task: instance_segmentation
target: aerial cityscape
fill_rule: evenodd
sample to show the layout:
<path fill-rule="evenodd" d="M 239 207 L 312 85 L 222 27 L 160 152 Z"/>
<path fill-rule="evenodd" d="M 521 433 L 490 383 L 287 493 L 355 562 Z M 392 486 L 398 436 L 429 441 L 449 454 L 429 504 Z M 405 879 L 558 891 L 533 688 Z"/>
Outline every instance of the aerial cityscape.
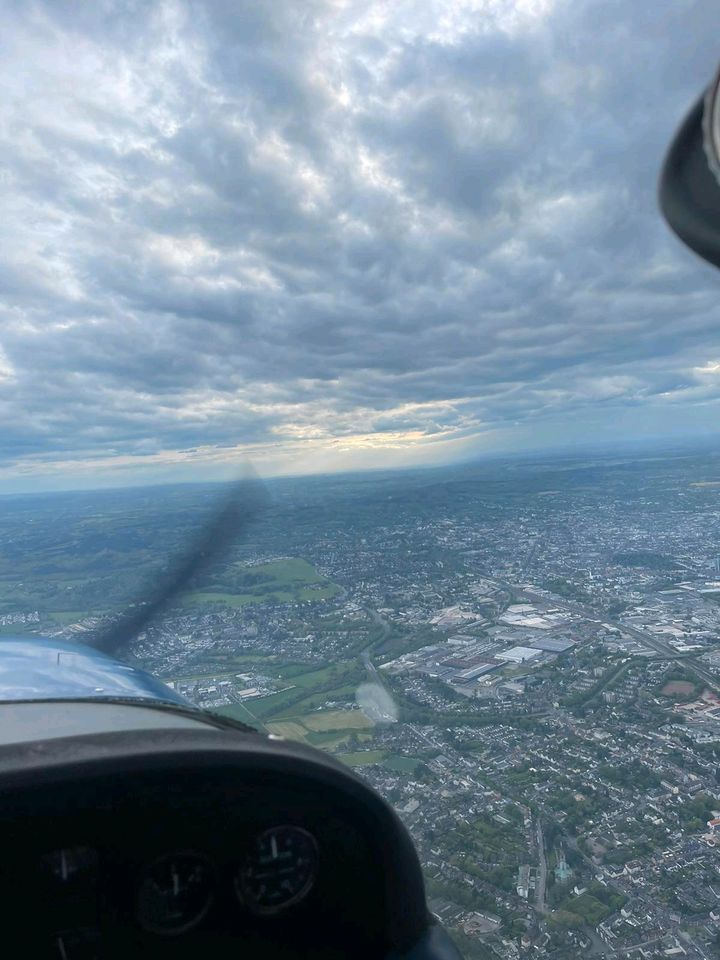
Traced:
<path fill-rule="evenodd" d="M 609 3 L 603 0 L 318 0 L 309 3 L 238 0 L 9 3 L 3 21 L 0 192 L 3 197 L 0 326 L 0 678 L 8 694 L 4 782 L 14 780 L 12 724 L 29 769 L 27 797 L 55 776 L 59 755 L 37 741 L 68 732 L 45 701 L 50 690 L 17 654 L 97 698 L 112 699 L 108 680 L 81 665 L 112 652 L 119 690 L 141 668 L 166 700 L 147 713 L 134 705 L 54 706 L 84 731 L 136 727 L 142 763 L 185 728 L 200 766 L 227 729 L 232 750 L 279 755 L 317 748 L 329 781 L 369 784 L 395 809 L 419 852 L 425 891 L 404 832 L 374 793 L 357 791 L 384 815 L 357 843 L 314 777 L 298 778 L 299 797 L 324 800 L 345 874 L 363 881 L 379 921 L 372 931 L 363 897 L 332 878 L 325 847 L 303 825 L 283 779 L 278 823 L 258 824 L 228 862 L 192 863 L 183 844 L 129 868 L 121 829 L 118 882 L 90 884 L 93 903 L 113 907 L 83 927 L 28 882 L 63 960 L 106 948 L 131 957 L 117 936 L 190 932 L 181 911 L 166 929 L 136 902 L 149 890 L 172 906 L 217 873 L 228 880 L 217 899 L 247 906 L 272 873 L 290 900 L 255 902 L 259 949 L 248 946 L 249 926 L 219 913 L 218 937 L 231 930 L 243 956 L 315 956 L 301 936 L 273 946 L 269 909 L 317 894 L 317 909 L 298 916 L 315 938 L 329 917 L 342 935 L 343 960 L 364 951 L 333 896 L 396 958 L 454 952 L 430 927 L 425 902 L 469 960 L 720 960 L 720 250 L 720 72 L 716 5 L 704 0 Z M 189 826 L 207 815 L 208 835 L 230 850 L 231 829 L 199 788 L 197 806 L 186 804 L 185 782 L 172 792 L 154 761 L 163 815 L 171 792 Z M 66 846 L 103 878 L 103 834 L 76 842 L 61 831 L 36 862 L 68 881 Z M 41 797 L 52 826 L 79 807 L 51 789 Z M 4 836 L 27 856 L 16 836 L 29 811 L 19 800 Z M 260 821 L 269 808 L 243 780 L 248 811 Z M 213 886 L 191 915 L 202 937 Z M 0 881 L 23 903 L 8 857 Z M 351 869 L 351 847 L 379 870 Z M 334 928 L 317 952 L 334 957 Z M 222 511 L 235 497 L 237 527 Z M 32 928 L 17 955 L 32 955 Z M 157 827 L 139 803 L 141 826 Z"/>
<path fill-rule="evenodd" d="M 268 481 L 269 505 L 247 536 L 164 616 L 135 639 L 120 655 L 154 673 L 193 703 L 270 733 L 320 747 L 355 769 L 393 803 L 415 840 L 425 873 L 429 902 L 469 958 L 576 957 L 720 957 L 720 456 L 706 451 L 496 461 L 451 468 Z M 142 595 L 211 514 L 222 490 L 212 485 L 4 497 L 0 517 L 0 632 L 6 636 L 33 634 L 91 643 L 95 632 Z"/>

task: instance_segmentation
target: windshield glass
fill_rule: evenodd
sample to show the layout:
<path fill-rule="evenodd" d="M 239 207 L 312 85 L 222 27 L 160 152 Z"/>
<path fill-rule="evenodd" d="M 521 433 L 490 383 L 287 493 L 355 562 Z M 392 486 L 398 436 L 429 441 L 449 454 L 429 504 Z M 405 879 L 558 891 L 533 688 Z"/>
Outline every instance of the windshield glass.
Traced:
<path fill-rule="evenodd" d="M 37 3 L 14 6 L 3 31 L 0 189 L 4 197 L 0 356 L 0 632 L 4 640 L 44 638 L 35 657 L 71 657 L 69 643 L 94 644 L 129 610 L 139 627 L 109 651 L 167 684 L 174 698 L 330 752 L 369 780 L 396 807 L 418 845 L 431 906 L 470 958 L 593 954 L 718 956 L 720 812 L 720 507 L 718 277 L 673 238 L 658 214 L 655 192 L 663 152 L 682 116 L 712 76 L 718 54 L 715 9 L 704 3 L 609 4 L 598 0 L 404 0 L 318 3 Z M 250 462 L 261 479 L 263 503 L 247 524 L 156 609 L 152 602 L 231 494 L 242 514 L 246 490 L 232 486 Z M 62 662 L 79 683 L 81 661 Z M 99 678 L 87 696 L 110 695 Z M 15 697 L 29 695 L 14 671 Z"/>

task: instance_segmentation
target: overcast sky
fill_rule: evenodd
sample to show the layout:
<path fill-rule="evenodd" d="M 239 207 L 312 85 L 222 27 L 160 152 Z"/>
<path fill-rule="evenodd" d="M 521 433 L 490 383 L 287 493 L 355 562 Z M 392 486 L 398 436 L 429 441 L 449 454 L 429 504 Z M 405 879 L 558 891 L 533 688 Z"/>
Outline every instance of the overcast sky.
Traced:
<path fill-rule="evenodd" d="M 265 474 L 438 463 L 498 450 L 519 451 L 577 443 L 716 432 L 720 421 L 720 276 L 682 248 L 660 220 L 654 192 L 666 142 L 720 60 L 716 3 L 675 0 L 341 0 L 31 3 L 3 4 L 0 117 L 0 490 L 221 476 L 246 456 Z"/>

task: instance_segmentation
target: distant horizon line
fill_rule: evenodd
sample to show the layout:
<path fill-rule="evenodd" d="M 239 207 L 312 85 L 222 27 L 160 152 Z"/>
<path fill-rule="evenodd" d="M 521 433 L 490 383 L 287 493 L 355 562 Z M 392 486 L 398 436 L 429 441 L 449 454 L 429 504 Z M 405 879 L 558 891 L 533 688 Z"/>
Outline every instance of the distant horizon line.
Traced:
<path fill-rule="evenodd" d="M 513 451 L 507 450 L 489 451 L 466 458 L 446 462 L 345 470 L 290 474 L 275 474 L 259 477 L 261 482 L 308 481 L 324 478 L 358 477 L 385 474 L 397 475 L 467 468 L 489 462 L 554 460 L 565 461 L 591 456 L 602 458 L 615 455 L 629 456 L 644 459 L 654 453 L 662 452 L 676 456 L 691 455 L 695 452 L 709 452 L 708 447 L 716 446 L 720 454 L 720 435 L 708 435 L 703 437 L 681 438 L 653 438 L 640 441 L 608 442 L 549 448 L 537 448 Z M 230 486 L 239 478 L 194 480 L 165 480 L 131 483 L 110 483 L 98 487 L 84 486 L 28 491 L 0 492 L 0 501 L 30 497 L 36 497 L 107 493 L 181 487 Z"/>

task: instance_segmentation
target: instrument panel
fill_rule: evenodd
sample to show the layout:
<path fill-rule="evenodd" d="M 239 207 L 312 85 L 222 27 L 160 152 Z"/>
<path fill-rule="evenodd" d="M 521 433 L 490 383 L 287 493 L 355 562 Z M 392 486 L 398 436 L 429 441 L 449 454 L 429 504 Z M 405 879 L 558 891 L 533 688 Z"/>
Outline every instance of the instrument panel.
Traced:
<path fill-rule="evenodd" d="M 163 938 L 180 937 L 200 927 L 219 903 L 226 912 L 235 909 L 239 919 L 243 914 L 266 918 L 278 918 L 287 911 L 298 908 L 312 891 L 320 867 L 320 849 L 313 834 L 298 825 L 283 823 L 265 829 L 250 840 L 240 856 L 216 863 L 206 855 L 192 850 L 171 851 L 144 865 L 119 882 L 130 887 L 119 900 L 131 905 L 132 920 L 140 931 Z M 44 900 L 53 904 L 56 930 L 48 931 L 60 957 L 71 957 L 74 944 L 100 943 L 104 896 L 112 886 L 113 858 L 87 845 L 57 849 L 41 857 L 38 864 L 38 889 L 44 892 Z"/>
<path fill-rule="evenodd" d="M 332 759 L 302 746 L 229 731 L 143 730 L 103 734 L 6 747 L 0 754 L 0 831 L 4 839 L 0 881 L 5 943 L 21 945 L 25 955 L 75 960 L 91 958 L 234 956 L 283 960 L 399 956 L 429 930 L 421 872 L 411 840 L 392 810 L 360 780 Z"/>
<path fill-rule="evenodd" d="M 156 783 L 152 777 L 134 785 L 130 781 L 105 783 L 92 809 L 62 801 L 50 820 L 36 820 L 13 858 L 11 845 L 5 850 L 5 862 L 15 860 L 11 884 L 0 892 L 4 903 L 39 904 L 29 935 L 60 960 L 125 955 L 184 956 L 215 942 L 243 942 L 248 956 L 267 954 L 268 939 L 279 956 L 300 942 L 368 944 L 379 936 L 382 900 L 371 842 L 360 825 L 344 809 L 328 810 L 322 797 L 299 785 L 243 782 L 229 786 L 206 775 L 199 783 Z"/>

